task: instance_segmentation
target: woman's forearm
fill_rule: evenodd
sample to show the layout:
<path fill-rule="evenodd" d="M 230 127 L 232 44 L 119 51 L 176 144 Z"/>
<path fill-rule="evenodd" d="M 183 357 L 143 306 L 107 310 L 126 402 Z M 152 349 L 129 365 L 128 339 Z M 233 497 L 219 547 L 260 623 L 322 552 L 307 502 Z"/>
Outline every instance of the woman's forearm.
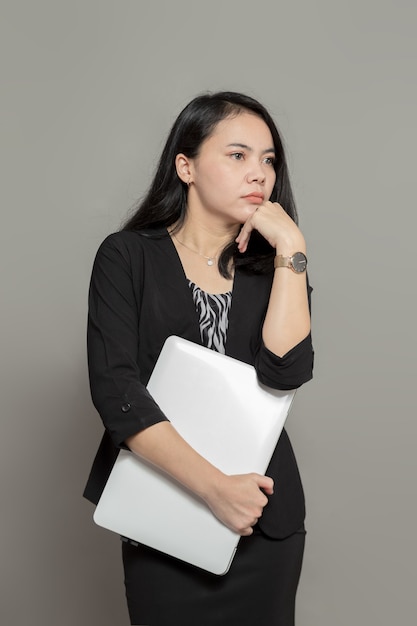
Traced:
<path fill-rule="evenodd" d="M 235 532 L 241 535 L 251 535 L 253 526 L 262 514 L 264 507 L 268 501 L 266 495 L 273 492 L 273 479 L 255 473 L 232 476 L 226 475 L 201 456 L 184 440 L 169 422 L 160 422 L 127 439 L 126 443 L 132 451 L 164 471 L 188 489 L 203 499 L 218 519 Z"/>
<path fill-rule="evenodd" d="M 136 454 L 161 469 L 201 498 L 206 499 L 211 489 L 220 481 L 222 473 L 193 449 L 177 432 L 170 422 L 161 422 L 147 428 L 126 440 L 126 445 Z"/>
<path fill-rule="evenodd" d="M 306 273 L 298 274 L 286 267 L 276 268 L 267 311 L 262 332 L 263 340 L 267 348 L 276 355 L 282 357 L 292 348 L 305 338 L 310 333 L 310 318 L 306 280 Z M 296 249 L 287 255 L 291 256 L 296 251 L 304 252 L 304 249 Z"/>

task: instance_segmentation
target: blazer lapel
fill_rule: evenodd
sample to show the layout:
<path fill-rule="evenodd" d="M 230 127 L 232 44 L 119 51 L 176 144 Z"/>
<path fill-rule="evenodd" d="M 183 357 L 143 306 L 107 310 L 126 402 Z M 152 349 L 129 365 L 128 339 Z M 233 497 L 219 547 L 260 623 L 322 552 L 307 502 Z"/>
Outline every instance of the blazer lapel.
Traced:
<path fill-rule="evenodd" d="M 167 320 L 171 327 L 171 334 L 176 334 L 196 343 L 201 344 L 201 340 L 199 322 L 191 291 L 179 257 L 171 238 L 167 235 L 163 240 L 162 250 L 164 270 L 161 272 L 160 281 L 160 285 L 166 299 L 166 305 L 168 308 Z"/>
<path fill-rule="evenodd" d="M 253 364 L 256 351 L 259 348 L 263 322 L 265 317 L 272 281 L 272 274 L 260 275 L 248 274 L 236 267 L 234 282 L 232 302 L 229 318 L 229 324 L 226 345 L 226 354 L 250 364 Z"/>

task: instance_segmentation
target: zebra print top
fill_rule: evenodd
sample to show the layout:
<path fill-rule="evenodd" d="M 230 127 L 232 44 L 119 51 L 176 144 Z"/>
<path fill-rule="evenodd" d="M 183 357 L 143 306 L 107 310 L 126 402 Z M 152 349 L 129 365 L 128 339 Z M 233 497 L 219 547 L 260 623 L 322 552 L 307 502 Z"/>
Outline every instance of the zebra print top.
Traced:
<path fill-rule="evenodd" d="M 221 294 L 210 294 L 200 289 L 196 284 L 189 280 L 189 285 L 192 291 L 193 298 L 199 318 L 201 339 L 204 346 L 223 354 L 225 353 L 225 347 L 228 325 L 228 320 L 232 297 L 232 291 Z"/>

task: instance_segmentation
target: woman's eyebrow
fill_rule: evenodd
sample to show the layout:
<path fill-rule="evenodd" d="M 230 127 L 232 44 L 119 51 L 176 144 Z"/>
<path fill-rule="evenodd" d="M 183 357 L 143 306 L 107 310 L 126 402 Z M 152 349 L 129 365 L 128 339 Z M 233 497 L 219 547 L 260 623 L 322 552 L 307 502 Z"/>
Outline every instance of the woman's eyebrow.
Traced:
<path fill-rule="evenodd" d="M 249 151 L 253 151 L 253 148 L 245 144 L 244 144 L 237 142 L 234 142 L 226 145 L 226 147 L 236 147 L 248 150 Z M 274 147 L 270 148 L 269 148 L 262 151 L 262 154 L 268 153 L 272 153 L 271 152 L 275 154 L 275 148 Z"/>

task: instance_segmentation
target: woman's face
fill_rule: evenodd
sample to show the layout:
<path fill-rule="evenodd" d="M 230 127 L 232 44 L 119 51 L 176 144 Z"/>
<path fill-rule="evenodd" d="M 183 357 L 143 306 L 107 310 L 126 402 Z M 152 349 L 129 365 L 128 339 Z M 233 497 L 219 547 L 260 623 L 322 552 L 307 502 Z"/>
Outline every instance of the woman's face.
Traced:
<path fill-rule="evenodd" d="M 244 112 L 236 116 L 225 119 L 218 123 L 210 137 L 204 141 L 196 158 L 189 161 L 191 183 L 188 196 L 188 210 L 203 212 L 227 226 L 242 224 L 251 216 L 258 206 L 271 197 L 276 177 L 274 166 L 275 151 L 271 133 L 265 122 L 254 114 Z"/>

